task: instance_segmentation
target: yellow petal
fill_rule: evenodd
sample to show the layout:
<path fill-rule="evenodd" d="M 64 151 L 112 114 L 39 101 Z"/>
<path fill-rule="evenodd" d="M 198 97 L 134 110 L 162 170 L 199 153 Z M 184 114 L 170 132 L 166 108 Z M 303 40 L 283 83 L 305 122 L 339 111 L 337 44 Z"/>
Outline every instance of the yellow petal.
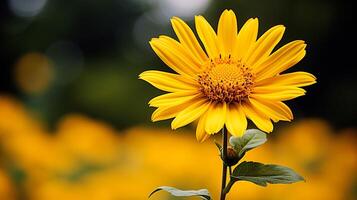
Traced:
<path fill-rule="evenodd" d="M 207 22 L 203 16 L 195 16 L 195 23 L 197 32 L 200 38 L 200 39 L 205 47 L 206 51 L 210 58 L 217 58 L 219 55 L 219 47 L 216 33 L 215 32 L 208 22 Z"/>
<path fill-rule="evenodd" d="M 311 85 L 315 83 L 316 83 L 316 77 L 313 75 L 309 73 L 305 72 L 295 72 L 291 73 L 274 76 L 274 77 L 267 78 L 256 83 L 256 86 L 288 86 L 301 87 Z"/>
<path fill-rule="evenodd" d="M 274 109 L 280 110 L 280 111 L 285 113 L 286 116 L 292 120 L 293 118 L 293 114 L 290 108 L 284 103 L 280 101 L 272 101 L 256 97 L 253 97 L 257 100 L 261 102 L 264 102 L 266 104 L 270 104 L 270 105 L 274 111 Z"/>
<path fill-rule="evenodd" d="M 304 93 L 307 92 L 303 89 L 298 87 L 290 86 L 284 86 L 286 85 L 279 86 L 281 85 L 276 86 L 272 85 L 264 85 L 260 86 L 255 86 L 253 90 L 253 94 L 270 94 L 282 92 L 287 92 L 296 93 L 296 92 L 300 93 L 300 92 Z"/>
<path fill-rule="evenodd" d="M 172 129 L 176 129 L 186 125 L 190 123 L 198 118 L 205 112 L 206 112 L 210 104 L 206 99 L 202 99 L 198 101 L 197 101 L 181 111 L 182 112 L 178 113 L 174 120 L 172 121 L 171 126 Z"/>
<path fill-rule="evenodd" d="M 204 128 L 206 123 L 207 113 L 207 112 L 201 116 L 198 122 L 198 124 L 196 130 L 196 139 L 200 142 L 202 142 L 209 138 L 210 135 L 206 133 L 205 128 Z"/>
<path fill-rule="evenodd" d="M 173 118 L 185 107 L 181 105 L 174 105 L 176 106 L 172 106 L 160 107 L 158 108 L 152 113 L 151 120 L 154 122 L 168 119 Z"/>
<path fill-rule="evenodd" d="M 258 81 L 262 80 L 266 78 L 272 77 L 288 69 L 293 66 L 297 63 L 304 57 L 306 53 L 305 48 L 306 48 L 306 44 L 296 42 L 296 44 L 286 45 L 277 51 L 267 58 L 267 60 L 263 62 L 259 68 L 260 68 L 258 72 L 257 73 L 257 77 L 256 81 Z"/>
<path fill-rule="evenodd" d="M 261 62 L 257 63 L 252 67 L 255 73 L 259 73 L 264 70 L 266 70 L 272 66 L 275 62 L 283 60 L 284 61 L 288 60 L 292 57 L 293 57 L 302 50 L 306 47 L 306 45 L 304 41 L 300 40 L 296 40 L 287 44 L 280 48 L 268 57 L 267 58 L 262 60 Z"/>
<path fill-rule="evenodd" d="M 289 100 L 304 95 L 306 91 L 304 89 L 300 88 L 293 87 L 287 86 L 283 86 L 279 87 L 255 87 L 254 89 L 254 93 L 250 95 L 253 98 L 260 98 L 268 100 L 281 101 Z"/>
<path fill-rule="evenodd" d="M 237 21 L 235 13 L 231 10 L 225 10 L 222 14 L 219 20 L 218 27 L 217 36 L 220 47 L 220 51 L 222 55 L 223 56 L 227 56 L 231 54 L 233 50 L 233 48 L 236 42 L 237 34 Z"/>
<path fill-rule="evenodd" d="M 284 33 L 285 29 L 285 27 L 281 25 L 279 25 L 273 27 L 264 33 L 257 41 L 247 54 L 245 59 L 242 61 L 250 66 L 251 66 L 263 59 L 264 59 L 269 56 L 272 51 L 281 39 Z"/>
<path fill-rule="evenodd" d="M 148 82 L 155 87 L 161 90 L 169 92 L 188 91 L 197 91 L 198 85 L 194 81 L 177 74 L 175 74 L 164 72 L 153 70 L 149 70 L 144 72 L 139 75 L 139 78 Z"/>
<path fill-rule="evenodd" d="M 188 76 L 195 77 L 198 72 L 200 68 L 200 64 L 196 62 L 188 56 L 186 51 L 178 42 L 173 40 L 168 37 L 161 36 L 160 38 L 153 38 L 150 42 L 150 44 L 152 48 L 155 52 L 165 64 L 178 73 L 184 75 Z"/>
<path fill-rule="evenodd" d="M 244 111 L 247 117 L 261 130 L 265 132 L 272 132 L 273 128 L 273 124 L 272 123 L 269 119 L 264 116 L 264 114 L 259 111 L 255 110 L 249 102 L 243 102 L 242 105 Z"/>
<path fill-rule="evenodd" d="M 226 118 L 226 103 L 212 103 L 208 111 L 207 116 L 207 120 L 205 126 L 205 131 L 209 134 L 214 134 L 221 130 L 223 128 Z"/>
<path fill-rule="evenodd" d="M 151 118 L 153 122 L 158 121 L 164 120 L 172 118 L 176 116 L 183 110 L 189 106 L 196 103 L 201 101 L 202 99 L 199 97 L 197 97 L 189 100 L 181 104 L 174 104 L 166 106 L 162 106 L 156 109 L 153 113 Z"/>
<path fill-rule="evenodd" d="M 172 52 L 183 62 L 191 68 L 196 72 L 201 68 L 202 64 L 189 50 L 185 49 L 185 48 L 182 44 L 175 40 L 170 37 L 162 35 L 162 36 L 159 37 L 159 40 L 164 44 L 171 49 L 172 49 Z"/>
<path fill-rule="evenodd" d="M 172 26 L 180 42 L 186 50 L 190 51 L 199 61 L 202 64 L 208 59 L 207 56 L 201 47 L 195 36 L 193 32 L 190 28 L 184 21 L 177 17 L 173 17 L 171 20 Z"/>
<path fill-rule="evenodd" d="M 286 121 L 290 121 L 292 120 L 292 116 L 291 112 L 286 112 L 286 110 L 285 108 L 281 108 L 281 102 L 277 102 L 267 101 L 257 100 L 253 98 L 250 98 L 249 100 L 251 104 L 255 109 L 260 111 L 260 112 L 264 113 L 269 116 L 272 120 L 276 122 L 280 120 Z"/>
<path fill-rule="evenodd" d="M 226 126 L 228 130 L 232 135 L 237 136 L 242 136 L 247 127 L 247 120 L 243 110 L 242 109 L 241 105 L 237 103 L 232 103 L 228 105 L 226 121 Z"/>
<path fill-rule="evenodd" d="M 281 110 L 281 111 L 285 113 L 286 116 L 289 116 L 289 119 L 292 120 L 293 120 L 294 117 L 292 112 L 290 108 L 284 103 L 280 101 L 276 102 L 275 101 L 271 107 L 275 107 L 273 109 Z"/>
<path fill-rule="evenodd" d="M 199 91 L 181 91 L 179 92 L 169 93 L 158 96 L 154 98 L 149 101 L 149 105 L 154 107 L 169 106 L 175 105 L 182 104 L 194 98 L 196 98 L 202 94 L 197 92 Z"/>
<path fill-rule="evenodd" d="M 251 18 L 245 23 L 239 32 L 236 41 L 232 54 L 234 58 L 241 59 L 243 58 L 254 43 L 256 41 L 258 32 L 258 20 L 256 17 L 255 19 Z"/>

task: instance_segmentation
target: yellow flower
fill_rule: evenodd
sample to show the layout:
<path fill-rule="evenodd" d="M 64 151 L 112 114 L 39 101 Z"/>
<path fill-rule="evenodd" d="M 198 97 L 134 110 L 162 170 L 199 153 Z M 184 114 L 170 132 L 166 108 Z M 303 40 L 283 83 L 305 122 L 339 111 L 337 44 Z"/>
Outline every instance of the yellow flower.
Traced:
<path fill-rule="evenodd" d="M 287 105 L 282 102 L 304 95 L 306 91 L 300 87 L 314 84 L 316 78 L 311 74 L 305 72 L 281 73 L 299 62 L 305 55 L 306 42 L 299 40 L 290 42 L 273 53 L 271 53 L 281 39 L 285 30 L 284 26 L 280 25 L 274 26 L 257 39 L 258 29 L 258 18 L 250 19 L 243 25 L 238 34 L 237 22 L 235 14 L 232 10 L 225 10 L 219 19 L 217 34 L 203 16 L 195 16 L 196 29 L 199 37 L 204 46 L 206 51 L 202 49 L 193 32 L 185 22 L 175 16 L 170 20 L 179 42 L 167 36 L 161 36 L 150 41 L 150 45 L 163 62 L 177 73 L 171 73 L 152 70 L 143 72 L 139 77 L 160 89 L 169 93 L 156 97 L 149 102 L 150 106 L 157 107 L 152 116 L 152 120 L 156 121 L 174 118 L 170 127 L 176 129 L 186 125 L 198 119 L 196 136 L 199 141 L 204 141 L 208 136 L 218 132 L 225 125 L 230 133 L 237 136 L 242 135 L 247 126 L 247 117 L 259 128 L 266 132 L 270 132 L 274 129 L 271 120 L 275 122 L 280 120 L 289 121 L 293 118 L 292 112 Z"/>
<path fill-rule="evenodd" d="M 2 199 L 11 200 L 16 199 L 15 193 L 14 186 L 11 181 L 10 178 L 2 168 L 1 166 L 0 169 L 0 199 Z"/>

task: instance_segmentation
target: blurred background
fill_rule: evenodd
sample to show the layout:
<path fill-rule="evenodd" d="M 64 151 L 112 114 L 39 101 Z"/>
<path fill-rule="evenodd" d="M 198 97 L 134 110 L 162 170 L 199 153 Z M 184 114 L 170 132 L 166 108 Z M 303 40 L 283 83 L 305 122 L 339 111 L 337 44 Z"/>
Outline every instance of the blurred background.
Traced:
<path fill-rule="evenodd" d="M 150 48 L 148 42 L 151 38 L 163 34 L 175 37 L 169 23 L 171 16 L 179 16 L 193 26 L 194 15 L 203 14 L 215 28 L 222 11 L 227 8 L 233 9 L 238 17 L 239 27 L 250 17 L 258 17 L 260 21 L 260 34 L 276 24 L 283 24 L 288 28 L 279 46 L 292 40 L 301 39 L 307 41 L 307 57 L 290 71 L 304 70 L 317 76 L 318 83 L 307 88 L 307 96 L 287 102 L 296 116 L 293 123 L 279 122 L 268 143 L 258 150 L 250 152 L 247 159 L 287 165 L 295 169 L 306 178 L 308 182 L 291 185 L 273 185 L 263 188 L 247 183 L 239 183 L 229 198 L 248 199 L 281 199 L 281 194 L 288 194 L 283 199 L 357 199 L 357 102 L 354 53 L 349 46 L 354 46 L 352 5 L 351 1 L 303 0 L 272 0 L 268 1 L 248 0 L 131 0 L 95 1 L 74 0 L 69 2 L 57 0 L 5 0 L 0 6 L 0 200 L 19 199 L 53 200 L 62 199 L 146 199 L 153 188 L 162 185 L 170 185 L 185 189 L 208 188 L 215 198 L 219 195 L 220 161 L 212 139 L 202 144 L 195 141 L 194 128 L 188 127 L 174 133 L 169 129 L 168 122 L 151 123 L 150 116 L 153 110 L 147 106 L 148 100 L 161 92 L 138 79 L 138 74 L 147 69 L 168 70 Z M 157 194 L 153 199 L 171 199 L 164 194 Z"/>

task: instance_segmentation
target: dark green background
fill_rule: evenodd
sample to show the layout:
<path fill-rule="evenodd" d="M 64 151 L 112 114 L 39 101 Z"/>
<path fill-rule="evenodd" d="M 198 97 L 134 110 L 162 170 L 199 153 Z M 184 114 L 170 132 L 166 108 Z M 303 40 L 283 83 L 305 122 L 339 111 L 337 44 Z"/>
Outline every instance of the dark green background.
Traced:
<path fill-rule="evenodd" d="M 0 83 L 0 93 L 13 95 L 25 103 L 28 107 L 41 113 L 41 117 L 51 126 L 62 116 L 68 113 L 78 112 L 110 122 L 120 129 L 139 123 L 150 123 L 150 114 L 152 110 L 146 105 L 149 99 L 161 92 L 136 78 L 139 73 L 148 69 L 168 70 L 150 48 L 148 42 L 150 38 L 164 33 L 175 37 L 165 16 L 155 16 L 168 23 L 159 23 L 146 18 L 155 9 L 155 4 L 137 0 L 95 1 L 75 0 L 69 1 L 49 0 L 42 11 L 34 17 L 17 17 L 9 8 L 9 0 L 2 3 L 0 9 Z M 202 13 L 215 28 L 220 14 L 226 8 L 232 9 L 237 13 L 240 26 L 250 17 L 260 17 L 260 34 L 275 24 L 284 24 L 287 28 L 283 41 L 279 45 L 295 39 L 303 39 L 308 43 L 307 56 L 292 71 L 302 70 L 310 72 L 317 76 L 318 83 L 307 88 L 307 96 L 288 102 L 295 114 L 295 118 L 308 117 L 320 117 L 328 120 L 337 128 L 355 126 L 357 110 L 356 80 L 354 70 L 356 64 L 355 57 L 352 3 L 341 1 L 309 0 L 272 0 L 268 1 L 252 0 L 212 0 L 207 10 Z M 40 95 L 28 95 L 19 90 L 14 81 L 13 76 L 14 65 L 21 56 L 29 52 L 41 52 L 53 59 L 57 74 L 49 89 Z M 192 26 L 193 13 L 189 22 Z M 61 47 L 66 47 L 63 54 Z"/>

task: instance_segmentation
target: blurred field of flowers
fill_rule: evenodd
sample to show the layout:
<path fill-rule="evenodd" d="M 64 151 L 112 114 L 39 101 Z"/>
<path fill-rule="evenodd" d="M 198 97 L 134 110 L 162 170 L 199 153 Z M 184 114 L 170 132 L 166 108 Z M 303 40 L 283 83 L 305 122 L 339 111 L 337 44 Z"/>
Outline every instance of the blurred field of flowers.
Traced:
<path fill-rule="evenodd" d="M 108 124 L 77 114 L 68 115 L 58 122 L 54 132 L 50 131 L 36 118 L 36 114 L 28 110 L 16 99 L 0 95 L 0 199 L 72 200 L 91 199 L 109 200 L 116 199 L 146 199 L 151 190 L 160 185 L 170 185 L 185 189 L 207 187 L 214 197 L 219 195 L 220 163 L 217 150 L 211 139 L 202 144 L 197 143 L 192 130 L 174 132 L 167 129 L 155 129 L 138 126 L 127 130 L 120 134 Z M 270 185 L 266 188 L 258 187 L 250 183 L 242 182 L 235 186 L 229 195 L 228 199 L 279 199 L 282 195 L 286 200 L 317 199 L 336 200 L 341 199 L 352 200 L 357 198 L 357 129 L 345 129 L 336 134 L 325 121 L 317 119 L 304 119 L 276 130 L 274 135 L 268 135 L 271 139 L 262 147 L 248 153 L 246 159 L 286 165 L 293 168 L 305 177 L 307 181 L 291 185 Z M 152 199 L 170 199 L 164 192 L 155 195 Z"/>

